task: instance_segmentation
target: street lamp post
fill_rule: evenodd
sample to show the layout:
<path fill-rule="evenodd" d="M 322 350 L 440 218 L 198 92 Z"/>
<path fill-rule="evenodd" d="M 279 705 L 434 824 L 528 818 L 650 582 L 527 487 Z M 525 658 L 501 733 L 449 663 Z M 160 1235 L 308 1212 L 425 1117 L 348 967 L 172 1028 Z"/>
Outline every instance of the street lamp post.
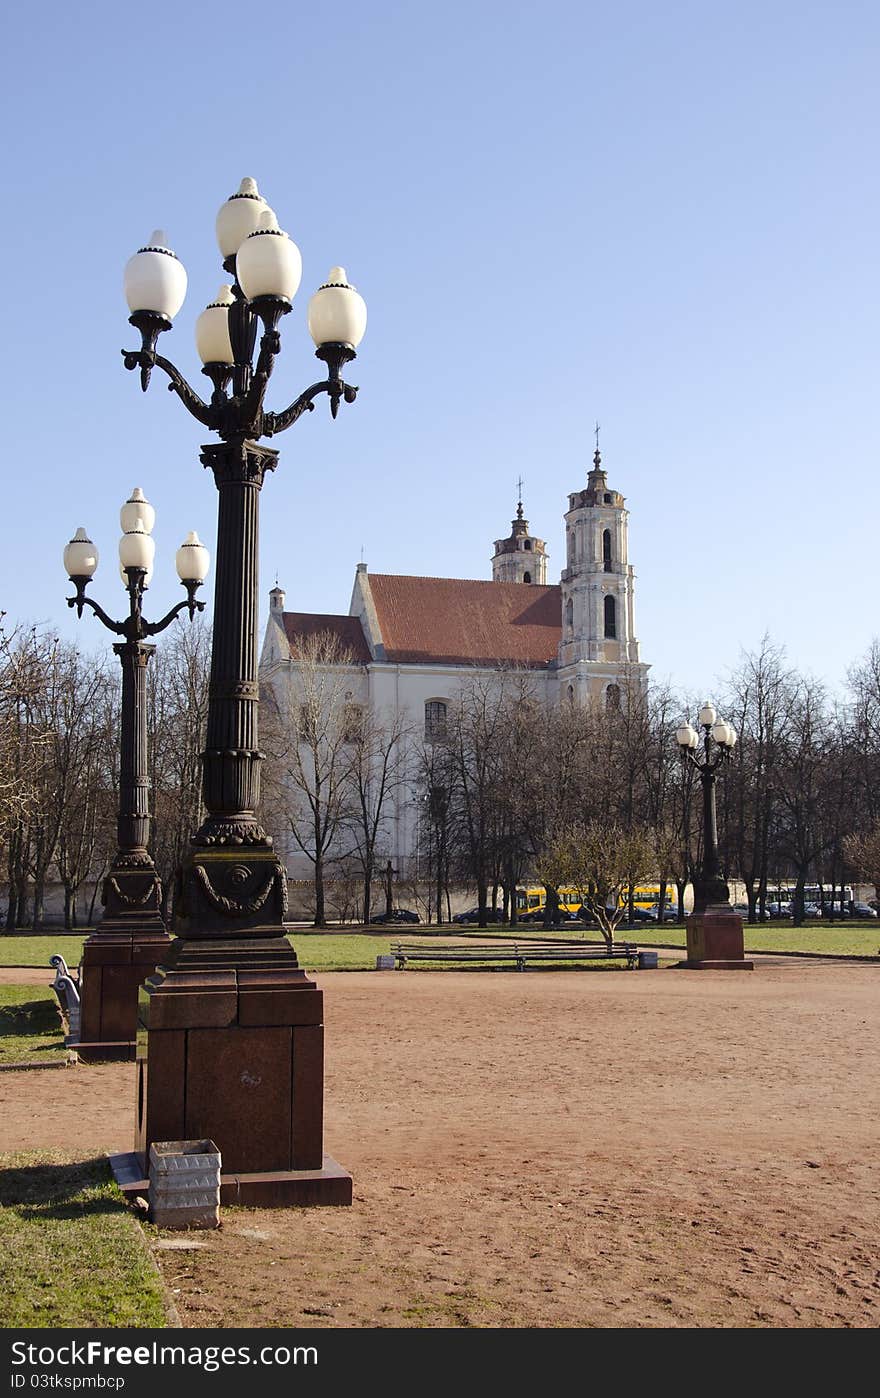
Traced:
<path fill-rule="evenodd" d="M 342 402 L 352 403 L 358 390 L 341 379 L 366 329 L 366 306 L 338 266 L 309 301 L 308 328 L 328 373 L 277 413 L 264 410 L 264 397 L 281 345 L 278 323 L 289 311 L 301 278 L 301 255 L 249 178 L 218 212 L 216 230 L 227 280 L 196 322 L 196 345 L 213 392 L 205 402 L 155 347 L 184 302 L 186 272 L 159 232 L 128 261 L 124 280 L 131 322 L 141 333 L 141 349 L 123 351 L 125 367 L 139 370 L 143 390 L 158 367 L 190 414 L 220 439 L 201 448 L 201 463 L 212 471 L 218 494 L 217 556 L 207 734 L 202 769 L 205 822 L 193 836 L 178 876 L 174 943 L 140 1000 L 137 1156 L 142 1166 L 154 1139 L 210 1138 L 220 1147 L 224 1174 L 239 1176 L 236 1197 L 240 1203 L 351 1203 L 351 1177 L 323 1153 L 323 993 L 305 976 L 285 935 L 287 874 L 258 818 L 259 774 L 257 645 L 259 496 L 266 473 L 275 469 L 279 453 L 261 442 L 289 428 L 326 393 L 334 419 Z"/>
<path fill-rule="evenodd" d="M 722 870 L 718 846 L 715 788 L 717 771 L 729 762 L 738 735 L 726 720 L 719 718 L 713 705 L 706 701 L 699 711 L 698 722 L 700 732 L 687 721 L 675 731 L 683 766 L 692 766 L 699 774 L 703 796 L 703 843 L 701 864 L 693 879 L 693 911 L 686 920 L 687 960 L 679 964 L 691 969 L 752 969 L 752 963 L 744 960 L 742 919 L 731 905 L 729 888 Z"/>
<path fill-rule="evenodd" d="M 138 989 L 166 949 L 169 939 L 161 913 L 162 889 L 148 846 L 150 833 L 146 690 L 146 668 L 155 649 L 146 639 L 163 632 L 185 608 L 191 618 L 206 605 L 194 596 L 208 572 L 208 552 L 192 532 L 176 553 L 177 572 L 188 595 L 156 623 L 146 622 L 142 610 L 143 595 L 151 579 L 155 546 L 151 534 L 156 514 L 138 486 L 121 509 L 120 573 L 129 597 L 129 616 L 115 622 L 85 591 L 97 569 L 98 555 L 84 528 L 80 528 L 64 549 L 64 566 L 77 592 L 67 600 L 81 618 L 84 607 L 89 607 L 104 626 L 123 639 L 113 647 L 122 667 L 119 803 L 117 821 L 117 850 L 101 893 L 105 912 L 97 931 L 84 943 L 82 960 L 80 1042 L 77 1047 L 80 1058 L 134 1057 Z"/>

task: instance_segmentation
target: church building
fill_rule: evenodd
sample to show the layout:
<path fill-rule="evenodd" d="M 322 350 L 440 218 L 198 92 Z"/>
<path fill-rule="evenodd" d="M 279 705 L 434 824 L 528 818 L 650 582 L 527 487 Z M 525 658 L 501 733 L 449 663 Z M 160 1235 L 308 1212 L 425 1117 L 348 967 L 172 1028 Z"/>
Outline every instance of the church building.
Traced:
<path fill-rule="evenodd" d="M 544 541 L 532 534 L 520 500 L 508 537 L 495 541 L 491 581 L 371 574 L 364 563 L 357 565 L 348 616 L 287 611 L 285 593 L 278 585 L 270 592 L 270 610 L 260 662 L 261 685 L 272 688 L 277 699 L 294 690 L 300 648 L 306 638 L 330 632 L 349 656 L 346 699 L 378 716 L 401 713 L 412 731 L 428 738 L 443 725 L 447 708 L 466 679 L 516 669 L 530 670 L 536 696 L 548 705 L 620 704 L 622 679 L 645 685 L 648 667 L 640 661 L 634 621 L 634 572 L 628 558 L 627 512 L 623 495 L 609 486 L 597 446 L 586 486 L 569 495 L 566 521 L 566 565 L 557 584 L 547 582 L 548 557 Z M 391 856 L 399 870 L 407 867 L 416 844 L 416 792 L 395 802 Z M 292 878 L 307 875 L 306 861 L 278 841 Z"/>

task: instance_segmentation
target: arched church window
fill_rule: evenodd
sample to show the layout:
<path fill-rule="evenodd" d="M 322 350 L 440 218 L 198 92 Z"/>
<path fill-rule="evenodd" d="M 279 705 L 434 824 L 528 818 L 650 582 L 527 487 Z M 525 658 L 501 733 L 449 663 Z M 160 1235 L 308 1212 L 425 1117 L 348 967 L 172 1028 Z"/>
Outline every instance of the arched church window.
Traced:
<path fill-rule="evenodd" d="M 570 683 L 567 688 L 567 698 L 570 705 L 574 705 L 574 691 L 573 687 Z"/>
<path fill-rule="evenodd" d="M 604 634 L 605 638 L 612 639 L 616 639 L 616 601 L 613 596 L 607 595 L 604 600 Z"/>
<path fill-rule="evenodd" d="M 611 504 L 611 493 L 604 493 L 604 503 Z"/>
<path fill-rule="evenodd" d="M 439 700 L 430 700 L 425 702 L 425 740 L 432 741 L 445 736 L 447 721 L 447 705 L 445 701 Z"/>
<path fill-rule="evenodd" d="M 524 583 L 530 584 L 532 580 L 531 575 L 527 570 L 524 575 L 523 579 Z"/>
<path fill-rule="evenodd" d="M 611 533 L 609 529 L 604 529 L 602 539 L 603 563 L 605 572 L 612 572 L 611 538 Z"/>
<path fill-rule="evenodd" d="M 525 538 L 523 545 L 524 549 L 530 551 L 532 547 L 532 542 L 530 538 Z"/>
<path fill-rule="evenodd" d="M 573 601 L 570 597 L 566 602 L 565 617 L 565 623 L 567 632 L 571 632 L 573 628 Z"/>
<path fill-rule="evenodd" d="M 620 709 L 620 687 L 616 684 L 612 683 L 607 686 L 605 697 L 605 706 L 607 711 L 615 711 Z"/>

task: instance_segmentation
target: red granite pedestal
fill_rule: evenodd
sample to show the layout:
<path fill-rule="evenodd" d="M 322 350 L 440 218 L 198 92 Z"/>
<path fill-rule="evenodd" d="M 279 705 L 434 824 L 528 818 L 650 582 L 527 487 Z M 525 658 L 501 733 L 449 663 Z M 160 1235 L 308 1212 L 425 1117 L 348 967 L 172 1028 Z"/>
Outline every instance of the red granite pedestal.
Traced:
<path fill-rule="evenodd" d="M 323 994 L 299 967 L 296 954 L 283 936 L 234 940 L 175 939 L 165 964 L 147 981 L 140 994 L 137 1051 L 137 1118 L 135 1160 L 123 1158 L 116 1176 L 128 1193 L 143 1187 L 150 1144 L 155 1141 L 210 1138 L 221 1154 L 221 1202 L 266 1207 L 296 1204 L 349 1205 L 352 1199 L 352 1177 L 323 1151 L 323 1074 L 324 1052 Z"/>
<path fill-rule="evenodd" d="M 687 960 L 677 963 L 679 968 L 697 970 L 753 970 L 753 962 L 745 959 L 742 918 L 728 905 L 711 906 L 704 911 L 690 914 L 686 920 Z"/>
<path fill-rule="evenodd" d="M 145 860 L 143 867 L 125 868 L 114 867 L 104 886 L 105 917 L 93 935 L 83 945 L 80 976 L 80 1042 L 72 1046 L 83 1062 L 135 1059 L 139 989 L 168 953 L 171 942 L 160 913 L 161 886 L 151 861 Z"/>

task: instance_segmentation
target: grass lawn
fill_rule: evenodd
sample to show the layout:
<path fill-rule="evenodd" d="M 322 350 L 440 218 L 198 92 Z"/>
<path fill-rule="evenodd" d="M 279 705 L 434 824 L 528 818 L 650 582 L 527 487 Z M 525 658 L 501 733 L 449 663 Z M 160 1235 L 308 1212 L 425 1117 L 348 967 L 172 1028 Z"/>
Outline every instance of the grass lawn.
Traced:
<path fill-rule="evenodd" d="M 71 971 L 75 971 L 80 959 L 82 945 L 89 933 L 74 935 L 57 932 L 37 935 L 0 933 L 0 966 L 38 967 L 44 969 L 50 984 L 55 972 L 50 965 L 50 957 L 55 954 L 62 955 Z"/>
<path fill-rule="evenodd" d="M 744 924 L 744 945 L 746 952 L 773 951 L 810 952 L 831 955 L 849 955 L 876 956 L 880 947 L 880 924 L 855 922 L 837 925 L 808 923 L 798 929 L 792 924 Z M 684 947 L 686 943 L 685 930 L 675 925 L 665 925 L 662 930 L 638 928 L 624 934 L 621 939 L 628 937 L 641 944 L 664 944 Z"/>
<path fill-rule="evenodd" d="M 474 937 L 484 942 L 496 936 L 506 940 L 520 938 L 559 939 L 584 937 L 597 942 L 601 940 L 598 930 L 584 932 L 574 924 L 547 933 L 534 924 L 512 929 L 495 925 L 485 928 L 454 925 L 438 928 L 421 925 L 401 926 L 369 932 L 317 932 L 309 928 L 290 932 L 289 938 L 304 969 L 318 973 L 322 971 L 375 969 L 376 955 L 388 953 L 392 942 L 427 935 Z M 880 921 L 862 922 L 854 921 L 837 924 L 811 922 L 798 929 L 788 923 L 746 924 L 744 931 L 746 951 L 809 951 L 826 954 L 876 956 L 880 950 Z M 61 952 L 72 971 L 78 966 L 83 936 L 62 935 L 30 936 L 0 934 L 0 966 L 21 966 L 41 968 L 48 986 L 54 974 L 49 964 L 50 955 Z M 629 940 L 645 946 L 658 945 L 685 946 L 685 928 L 670 924 L 659 928 L 638 923 L 631 929 L 624 926 L 618 929 L 618 940 Z"/>
<path fill-rule="evenodd" d="M 139 1223 L 126 1207 L 105 1159 L 74 1163 L 56 1152 L 0 1156 L 0 1328 L 160 1328 L 168 1325 L 162 1284 Z"/>
<path fill-rule="evenodd" d="M 0 1066 L 21 1062 L 36 1063 L 65 1062 L 68 1052 L 64 1043 L 64 1031 L 54 991 L 47 987 L 36 985 L 0 986 Z"/>
<path fill-rule="evenodd" d="M 394 934 L 379 932 L 375 935 L 357 933 L 343 934 L 296 930 L 289 938 L 304 969 L 318 971 L 375 968 L 377 954 L 389 952 L 391 941 L 405 935 L 396 929 Z M 64 935 L 48 936 L 8 935 L 3 933 L 0 937 L 0 966 L 18 966 L 39 968 L 45 975 L 45 984 L 50 985 L 55 974 L 48 959 L 55 953 L 62 954 L 73 973 L 79 962 L 83 937 Z M 35 975 L 35 981 L 44 979 Z"/>

